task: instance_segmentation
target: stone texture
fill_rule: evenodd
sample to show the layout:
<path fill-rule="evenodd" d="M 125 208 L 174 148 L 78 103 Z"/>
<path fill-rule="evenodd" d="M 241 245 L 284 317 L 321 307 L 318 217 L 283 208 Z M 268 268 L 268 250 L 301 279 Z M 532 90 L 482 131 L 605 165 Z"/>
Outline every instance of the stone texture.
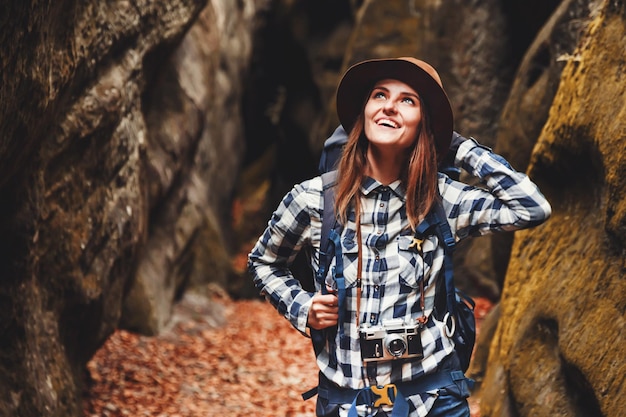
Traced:
<path fill-rule="evenodd" d="M 251 23 L 255 9 L 252 1 L 235 2 L 223 0 L 213 0 L 201 13 L 172 56 L 155 76 L 143 97 L 143 108 L 146 115 L 147 134 L 152 139 L 146 151 L 147 185 L 149 205 L 151 209 L 147 240 L 138 259 L 137 271 L 125 301 L 121 325 L 144 334 L 157 334 L 168 324 L 173 304 L 183 289 L 212 281 L 227 287 L 232 274 L 229 259 L 233 238 L 231 230 L 231 194 L 234 189 L 244 151 L 244 135 L 241 116 L 241 102 L 243 79 L 248 67 L 251 50 Z M 157 55 L 147 59 L 156 67 L 164 57 Z"/>
<path fill-rule="evenodd" d="M 577 0 L 570 0 L 562 2 L 539 32 L 528 49 L 518 69 L 507 100 L 500 117 L 494 150 L 506 158 L 512 166 L 521 171 L 526 171 L 531 154 L 541 131 L 548 117 L 552 101 L 559 85 L 562 71 L 568 58 L 574 53 L 581 35 L 596 12 L 598 2 L 593 3 Z M 476 274 L 478 270 L 485 277 L 492 276 L 499 291 L 504 284 L 512 244 L 515 234 L 506 233 L 493 235 L 472 246 L 465 261 L 466 268 Z M 477 354 L 472 363 L 469 373 L 476 381 L 482 381 L 487 363 L 487 353 L 493 331 L 485 331 L 479 337 L 476 348 Z M 489 320 L 484 323 L 485 327 L 497 326 L 497 320 Z"/>
<path fill-rule="evenodd" d="M 249 21 L 255 2 L 182 0 L 166 2 L 144 0 L 137 2 L 6 2 L 1 6 L 0 161 L 0 250 L 0 306 L 0 416 L 81 416 L 80 400 L 86 362 L 120 323 L 145 333 L 158 332 L 167 321 L 172 304 L 189 283 L 205 283 L 211 279 L 227 282 L 229 271 L 230 197 L 243 152 L 243 138 L 238 115 L 241 79 L 246 70 L 250 48 Z"/>
<path fill-rule="evenodd" d="M 531 157 L 529 172 L 541 185 L 543 191 L 553 205 L 554 216 L 542 227 L 516 234 L 502 298 L 501 319 L 492 344 L 482 396 L 481 407 L 483 416 L 623 416 L 625 337 L 625 292 L 626 194 L 625 123 L 623 39 L 626 33 L 626 8 L 623 2 L 602 2 L 602 12 L 590 24 L 577 49 L 567 57 L 560 84 L 550 110 L 550 114 Z"/>
<path fill-rule="evenodd" d="M 536 36 L 519 67 L 507 101 L 503 109 L 496 138 L 495 150 L 506 158 L 516 169 L 526 171 L 531 153 L 548 116 L 549 111 L 561 77 L 561 72 L 568 58 L 574 51 L 581 35 L 598 6 L 599 1 L 592 2 L 579 0 L 570 0 L 562 2 L 549 20 Z M 505 234 L 492 237 L 492 248 L 496 282 L 502 287 L 509 257 L 513 235 Z"/>

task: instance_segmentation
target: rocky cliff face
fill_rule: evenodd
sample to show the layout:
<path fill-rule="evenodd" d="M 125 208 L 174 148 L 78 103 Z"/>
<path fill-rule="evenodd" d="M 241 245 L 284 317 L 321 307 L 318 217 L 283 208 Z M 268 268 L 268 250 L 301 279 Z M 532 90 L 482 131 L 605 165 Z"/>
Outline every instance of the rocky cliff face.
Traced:
<path fill-rule="evenodd" d="M 456 274 L 464 288 L 498 300 L 503 287 L 500 316 L 481 343 L 472 371 L 480 381 L 484 416 L 619 415 L 623 392 L 624 248 L 626 244 L 623 91 L 624 69 L 623 44 L 626 13 L 623 1 L 494 1 L 318 0 L 310 3 L 287 0 L 181 0 L 165 2 L 147 0 L 131 3 L 7 2 L 0 16 L 0 277 L 0 416 L 79 416 L 83 366 L 115 328 L 121 327 L 155 335 L 167 325 L 172 305 L 181 293 L 214 280 L 238 295 L 252 294 L 248 277 L 232 256 L 250 248 L 282 194 L 295 182 L 314 174 L 321 142 L 337 124 L 332 101 L 338 77 L 347 66 L 366 57 L 417 55 L 436 65 L 454 105 L 457 130 L 495 148 L 540 183 L 555 210 L 553 218 L 542 227 L 500 240 L 481 238 L 459 250 Z"/>
<path fill-rule="evenodd" d="M 626 33 L 626 8 L 622 2 L 606 2 L 593 12 L 594 17 L 575 51 L 564 58 L 566 63 L 550 112 L 531 157 L 529 173 L 539 181 L 545 194 L 553 203 L 553 218 L 540 228 L 516 234 L 501 302 L 502 314 L 491 348 L 482 398 L 484 416 L 618 416 L 624 413 L 624 380 L 626 288 L 625 276 L 626 210 L 626 150 L 625 100 L 623 40 Z"/>
<path fill-rule="evenodd" d="M 85 363 L 117 326 L 123 326 L 149 334 L 159 331 L 167 321 L 172 303 L 185 284 L 208 277 L 226 282 L 229 272 L 228 252 L 230 197 L 244 149 L 238 96 L 251 51 L 249 21 L 254 11 L 253 1 L 183 1 L 97 2 L 10 2 L 2 7 L 0 104 L 1 270 L 0 306 L 0 416 L 80 416 L 80 391 Z"/>
<path fill-rule="evenodd" d="M 252 1 L 232 2 L 223 0 L 209 2 L 171 55 L 156 54 L 146 58 L 147 64 L 156 71 L 146 86 L 141 103 L 145 118 L 147 143 L 144 164 L 146 175 L 145 191 L 149 210 L 149 222 L 145 243 L 137 260 L 137 268 L 125 299 L 121 326 L 146 334 L 157 334 L 169 321 L 172 303 L 184 289 L 211 281 L 227 286 L 231 272 L 229 258 L 233 243 L 230 215 L 231 195 L 236 183 L 245 148 L 241 104 L 244 80 L 251 54 L 251 24 L 255 9 Z"/>

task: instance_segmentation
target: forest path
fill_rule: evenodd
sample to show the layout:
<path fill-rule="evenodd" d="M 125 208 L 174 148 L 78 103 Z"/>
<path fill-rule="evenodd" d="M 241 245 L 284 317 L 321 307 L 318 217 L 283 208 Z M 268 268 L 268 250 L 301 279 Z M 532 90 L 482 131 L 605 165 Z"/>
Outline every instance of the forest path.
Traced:
<path fill-rule="evenodd" d="M 208 302 L 203 297 L 189 296 L 176 306 L 174 322 L 167 331 L 156 337 L 141 336 L 122 330 L 115 332 L 87 365 L 90 378 L 84 397 L 85 417 L 129 416 L 180 417 L 236 416 L 275 417 L 314 416 L 315 400 L 303 401 L 300 394 L 316 385 L 317 375 L 310 340 L 302 336 L 266 302 L 256 300 L 234 301 L 218 291 Z"/>
<path fill-rule="evenodd" d="M 301 335 L 266 302 L 258 300 L 233 301 L 218 290 L 208 299 L 190 295 L 177 305 L 173 322 L 168 330 L 155 337 L 142 336 L 121 330 L 115 332 L 88 364 L 88 382 L 84 397 L 84 417 L 146 416 L 153 417 L 205 417 L 214 416 L 297 417 L 314 417 L 315 399 L 302 401 L 301 393 L 315 386 L 318 377 L 310 340 Z M 477 405 L 472 400 L 473 417 L 478 417 Z"/>

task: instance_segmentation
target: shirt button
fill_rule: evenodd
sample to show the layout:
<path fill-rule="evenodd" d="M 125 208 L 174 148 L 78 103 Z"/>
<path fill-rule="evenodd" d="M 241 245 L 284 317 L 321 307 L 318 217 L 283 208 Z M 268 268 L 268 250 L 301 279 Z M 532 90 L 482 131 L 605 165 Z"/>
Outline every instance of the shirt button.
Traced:
<path fill-rule="evenodd" d="M 384 203 L 380 203 L 380 207 L 384 207 L 386 205 Z"/>
<path fill-rule="evenodd" d="M 378 230 L 376 233 L 377 235 L 381 235 L 382 234 L 382 230 Z"/>

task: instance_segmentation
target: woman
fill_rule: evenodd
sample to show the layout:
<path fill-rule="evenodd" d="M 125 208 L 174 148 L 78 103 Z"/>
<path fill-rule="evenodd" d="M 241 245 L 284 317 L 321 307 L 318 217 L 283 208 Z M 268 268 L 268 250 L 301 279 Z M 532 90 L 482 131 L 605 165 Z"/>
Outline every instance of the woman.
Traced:
<path fill-rule="evenodd" d="M 341 228 L 341 247 L 346 293 L 340 312 L 333 273 L 327 274 L 325 291 L 317 284 L 318 293 L 305 292 L 288 267 L 302 248 L 309 248 L 314 269 L 319 267 L 320 230 L 324 204 L 321 178 L 317 177 L 297 185 L 286 195 L 249 256 L 249 268 L 257 287 L 291 324 L 305 335 L 310 329 L 324 330 L 325 341 L 316 354 L 320 375 L 317 406 L 317 416 L 393 415 L 426 416 L 469 416 L 467 383 L 450 375 L 459 375 L 460 366 L 453 342 L 446 331 L 446 321 L 437 310 L 445 249 L 435 233 L 415 242 L 415 229 L 437 204 L 441 204 L 456 240 L 499 231 L 511 231 L 538 225 L 551 215 L 550 205 L 526 175 L 513 170 L 505 160 L 476 142 L 453 133 L 453 113 L 439 76 L 432 66 L 414 58 L 368 60 L 354 65 L 344 74 L 337 91 L 337 111 L 341 124 L 350 135 L 339 163 L 334 206 Z M 455 164 L 479 179 L 483 187 L 468 186 L 436 170 L 447 154 Z M 416 331 L 419 335 L 416 353 L 393 352 L 399 332 L 404 338 Z M 370 339 L 389 337 L 396 337 L 380 352 Z M 436 387 L 424 382 L 438 380 Z"/>

